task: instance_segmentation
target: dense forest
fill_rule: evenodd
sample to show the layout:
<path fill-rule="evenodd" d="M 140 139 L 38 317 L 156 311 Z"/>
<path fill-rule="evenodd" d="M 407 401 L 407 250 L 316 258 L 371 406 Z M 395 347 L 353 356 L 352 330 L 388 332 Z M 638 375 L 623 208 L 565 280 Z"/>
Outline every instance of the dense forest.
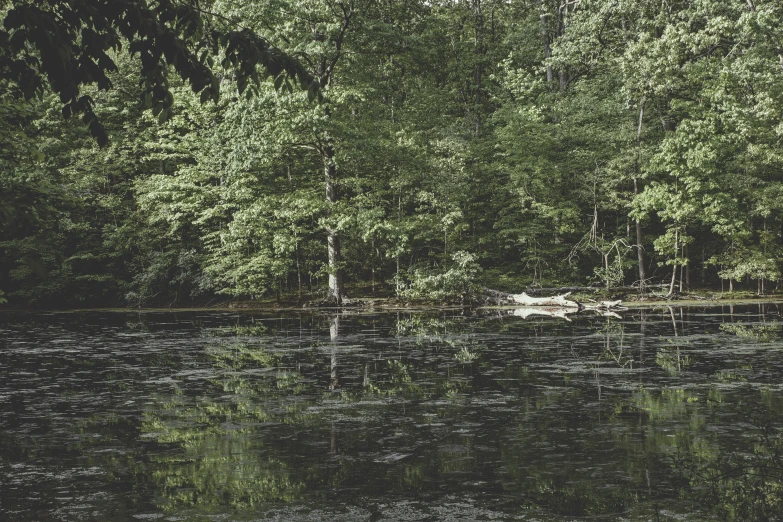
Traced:
<path fill-rule="evenodd" d="M 459 298 L 481 285 L 515 292 L 533 286 L 588 285 L 606 288 L 665 284 L 664 293 L 691 288 L 774 290 L 782 276 L 783 233 L 783 2 L 766 0 L 313 0 L 148 2 L 153 13 L 180 13 L 163 21 L 188 45 L 211 25 L 227 27 L 251 40 L 230 40 L 197 54 L 205 76 L 174 52 L 156 56 L 163 65 L 151 72 L 146 45 L 152 37 L 118 24 L 126 45 L 110 41 L 97 59 L 81 54 L 82 79 L 78 99 L 51 73 L 33 89 L 26 71 L 52 66 L 51 54 L 71 52 L 50 43 L 61 27 L 71 27 L 77 48 L 91 49 L 102 27 L 91 18 L 71 20 L 66 7 L 107 4 L 89 0 L 76 2 L 0 0 L 0 232 L 0 299 L 16 305 L 178 305 L 222 298 L 255 299 L 284 296 L 314 300 L 375 295 L 445 300 Z M 254 34 L 262 38 L 273 61 L 243 59 Z M 39 20 L 50 20 L 54 29 L 42 32 Z"/>

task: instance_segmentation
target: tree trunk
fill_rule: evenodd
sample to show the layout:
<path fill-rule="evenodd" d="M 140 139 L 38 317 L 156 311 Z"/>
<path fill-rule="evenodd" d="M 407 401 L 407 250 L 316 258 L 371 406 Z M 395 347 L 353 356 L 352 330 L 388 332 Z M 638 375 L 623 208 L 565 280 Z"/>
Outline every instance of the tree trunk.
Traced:
<path fill-rule="evenodd" d="M 673 265 L 673 269 L 671 281 L 669 291 L 667 297 L 673 296 L 676 281 L 677 269 L 676 257 L 679 253 L 678 236 L 678 230 L 675 230 L 675 242 L 674 244 L 675 262 Z"/>
<path fill-rule="evenodd" d="M 341 265 L 341 247 L 339 234 L 332 224 L 328 224 L 326 228 L 327 234 L 329 271 L 328 286 L 328 290 L 326 298 L 327 303 L 338 305 L 342 305 L 342 297 L 344 293 L 342 268 Z M 338 195 L 337 188 L 335 184 L 336 178 L 336 170 L 333 157 L 334 153 L 332 145 L 327 145 L 324 150 L 324 172 L 326 192 L 326 199 L 330 206 L 335 204 L 338 200 Z"/>
<path fill-rule="evenodd" d="M 351 23 L 354 12 L 352 5 L 341 5 L 342 14 L 338 31 L 330 41 L 334 46 L 331 52 L 322 54 L 315 69 L 314 73 L 318 78 L 325 99 L 327 94 L 333 79 L 336 65 L 342 55 L 342 48 L 347 31 Z M 326 226 L 328 249 L 328 263 L 329 267 L 328 290 L 325 303 L 341 306 L 344 292 L 340 236 L 330 221 Z M 328 130 L 324 130 L 318 143 L 323 163 L 327 204 L 329 208 L 328 213 L 331 214 L 334 205 L 339 197 L 336 176 L 334 141 Z M 331 114 L 329 102 L 325 100 L 323 106 L 323 115 L 326 121 L 331 121 Z M 323 35 L 316 31 L 312 34 L 316 41 L 322 41 Z"/>
<path fill-rule="evenodd" d="M 549 15 L 546 11 L 543 0 L 539 0 L 540 8 L 540 17 L 541 33 L 544 45 L 544 59 L 547 60 L 551 57 L 551 50 L 549 32 L 547 25 L 547 19 Z M 551 90 L 551 88 L 554 77 L 551 65 L 547 64 L 546 69 L 546 74 L 547 84 Z"/>
<path fill-rule="evenodd" d="M 561 92 L 565 91 L 568 85 L 569 81 L 569 76 L 568 72 L 564 69 L 559 71 L 559 87 Z"/>
<path fill-rule="evenodd" d="M 559 88 L 560 92 L 565 92 L 568 86 L 570 79 L 569 73 L 566 69 L 562 69 L 558 71 L 559 73 Z"/>
<path fill-rule="evenodd" d="M 643 236 L 642 227 L 638 218 L 635 222 L 637 255 L 640 293 L 644 291 L 646 277 L 645 260 L 643 242 Z M 638 191 L 636 179 L 634 179 L 635 190 Z"/>
<path fill-rule="evenodd" d="M 401 294 L 400 267 L 400 259 L 399 254 L 396 257 L 396 266 L 395 289 L 395 296 L 399 299 Z"/>
<path fill-rule="evenodd" d="M 298 294 L 298 298 L 301 299 L 302 295 L 302 280 L 300 262 L 299 248 L 299 244 L 297 241 L 296 246 L 296 264 L 297 272 Z"/>
<path fill-rule="evenodd" d="M 372 276 L 371 281 L 372 287 L 372 296 L 375 296 L 375 270 L 376 272 L 375 265 L 375 243 L 373 238 L 371 241 L 371 272 Z"/>
<path fill-rule="evenodd" d="M 567 20 L 569 13 L 570 3 L 566 2 L 561 5 L 557 11 L 557 21 L 558 25 L 557 30 L 557 37 L 560 38 L 565 34 Z M 559 77 L 559 86 L 560 92 L 565 92 L 570 80 L 569 72 L 564 68 L 558 71 Z"/>
<path fill-rule="evenodd" d="M 679 293 L 683 293 L 684 288 L 683 287 L 684 283 L 684 279 L 685 265 L 681 263 L 680 268 L 679 289 Z"/>
<path fill-rule="evenodd" d="M 686 263 L 685 258 L 685 248 L 684 244 L 681 248 L 681 253 L 683 261 L 680 265 L 679 288 L 679 294 L 683 293 L 683 289 Z"/>
<path fill-rule="evenodd" d="M 483 62 L 486 52 L 484 44 L 484 17 L 481 0 L 473 0 L 473 5 L 475 24 L 475 45 L 474 52 L 475 56 L 474 73 L 475 104 L 474 108 L 476 121 L 475 122 L 475 137 L 479 137 L 481 129 L 481 113 L 483 72 Z"/>
<path fill-rule="evenodd" d="M 644 283 L 646 279 L 645 262 L 642 227 L 639 219 L 635 218 L 636 238 L 636 242 L 638 265 L 638 269 L 640 284 L 640 292 L 644 292 Z M 638 176 L 640 169 L 641 139 L 642 124 L 643 120 L 645 98 L 641 99 L 639 117 L 637 131 L 637 156 L 635 169 L 636 173 L 633 179 L 635 196 L 639 194 Z"/>

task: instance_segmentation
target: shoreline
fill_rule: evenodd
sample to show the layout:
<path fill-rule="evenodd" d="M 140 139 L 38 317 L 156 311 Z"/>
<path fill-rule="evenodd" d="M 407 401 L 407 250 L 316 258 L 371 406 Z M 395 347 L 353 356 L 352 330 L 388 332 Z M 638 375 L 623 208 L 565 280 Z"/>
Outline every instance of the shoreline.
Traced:
<path fill-rule="evenodd" d="M 343 306 L 305 306 L 271 302 L 239 301 L 210 306 L 159 307 L 154 306 L 138 308 L 109 306 L 105 307 L 63 308 L 28 308 L 0 307 L 0 312 L 29 313 L 67 313 L 90 312 L 142 313 L 171 312 L 304 312 L 312 313 L 341 311 L 345 313 L 360 313 L 421 312 L 439 310 L 505 310 L 522 308 L 522 305 L 475 305 L 437 304 L 429 302 L 411 302 L 401 303 L 392 298 L 357 298 Z M 661 299 L 637 300 L 622 301 L 620 306 L 625 309 L 704 307 L 709 308 L 720 306 L 745 306 L 757 304 L 783 304 L 783 296 L 762 296 L 755 298 L 747 297 L 725 298 L 704 298 L 671 300 Z M 580 295 L 581 302 L 591 302 Z"/>

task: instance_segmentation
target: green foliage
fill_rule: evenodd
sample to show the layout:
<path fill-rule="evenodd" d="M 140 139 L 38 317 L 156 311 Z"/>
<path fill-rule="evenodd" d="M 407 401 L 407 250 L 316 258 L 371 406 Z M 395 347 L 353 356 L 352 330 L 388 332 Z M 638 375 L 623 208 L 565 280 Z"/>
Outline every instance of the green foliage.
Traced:
<path fill-rule="evenodd" d="M 467 251 L 458 251 L 453 254 L 450 266 L 443 270 L 428 268 L 416 268 L 409 275 L 410 280 L 409 286 L 403 293 L 404 297 L 431 299 L 447 299 L 457 297 L 464 298 L 470 294 L 479 269 L 474 256 Z"/>
<path fill-rule="evenodd" d="M 761 294 L 767 282 L 780 280 L 783 257 L 783 156 L 781 146 L 783 104 L 781 7 L 773 2 L 601 2 L 414 2 L 381 4 L 362 0 L 286 0 L 262 4 L 224 0 L 202 11 L 192 2 L 21 2 L 6 2 L 0 66 L 0 286 L 8 301 L 27 304 L 127 303 L 138 306 L 289 295 L 316 299 L 338 275 L 364 291 L 403 298 L 461 300 L 480 283 L 516 292 L 530 285 L 595 284 L 609 288 L 637 282 L 640 249 L 648 281 L 689 279 L 705 286 L 755 282 Z M 89 128 L 62 120 L 62 108 L 85 117 Z M 90 136 L 112 136 L 109 145 L 98 149 Z M 51 42 L 38 38 L 54 25 L 60 28 Z"/>
<path fill-rule="evenodd" d="M 218 100 L 220 82 L 212 70 L 215 56 L 222 52 L 222 66 L 237 75 L 240 95 L 249 81 L 259 84 L 258 66 L 263 67 L 263 73 L 275 76 L 297 78 L 304 88 L 317 93 L 318 82 L 294 59 L 271 46 L 267 40 L 249 30 L 209 15 L 197 3 L 162 1 L 157 2 L 117 0 L 111 2 L 48 0 L 32 3 L 21 0 L 12 0 L 4 13 L 3 27 L 0 31 L 0 74 L 14 83 L 26 100 L 46 93 L 45 77 L 49 86 L 60 98 L 65 119 L 79 113 L 100 145 L 108 142 L 107 132 L 94 110 L 94 98 L 83 91 L 85 87 L 95 83 L 101 91 L 112 88 L 111 73 L 118 70 L 115 56 L 126 42 L 128 53 L 139 56 L 141 90 L 141 100 L 162 123 L 171 116 L 173 101 L 168 78 L 171 68 L 191 86 L 193 93 L 201 93 L 199 101 Z"/>
<path fill-rule="evenodd" d="M 755 325 L 747 326 L 740 322 L 736 323 L 724 323 L 720 325 L 721 331 L 733 334 L 739 337 L 753 340 L 758 342 L 767 343 L 772 342 L 778 338 L 778 334 L 780 330 L 780 325 L 776 323 L 767 325 Z"/>

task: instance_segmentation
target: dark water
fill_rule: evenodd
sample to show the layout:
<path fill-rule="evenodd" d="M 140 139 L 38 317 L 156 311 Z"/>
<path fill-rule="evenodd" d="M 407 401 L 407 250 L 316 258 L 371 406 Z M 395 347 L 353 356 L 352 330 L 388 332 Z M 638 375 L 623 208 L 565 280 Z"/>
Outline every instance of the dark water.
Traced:
<path fill-rule="evenodd" d="M 783 350 L 781 309 L 776 304 L 750 307 L 629 311 L 619 317 L 523 318 L 491 312 L 462 317 L 454 312 L 331 315 L 224 313 L 0 313 L 0 520 L 375 520 L 779 520 L 783 509 L 783 443 Z"/>

